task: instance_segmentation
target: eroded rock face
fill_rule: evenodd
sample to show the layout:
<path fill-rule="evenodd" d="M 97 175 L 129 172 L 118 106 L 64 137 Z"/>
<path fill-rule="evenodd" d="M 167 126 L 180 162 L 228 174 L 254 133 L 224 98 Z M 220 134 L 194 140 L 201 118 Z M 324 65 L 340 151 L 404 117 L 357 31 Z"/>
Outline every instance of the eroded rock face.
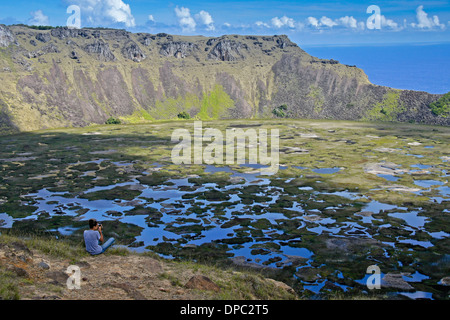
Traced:
<path fill-rule="evenodd" d="M 60 51 L 57 46 L 52 43 L 51 43 L 47 45 L 38 50 L 30 52 L 29 52 L 25 55 L 29 58 L 37 58 L 43 55 L 50 53 L 59 53 Z"/>
<path fill-rule="evenodd" d="M 101 40 L 96 40 L 94 43 L 86 45 L 83 49 L 88 53 L 97 55 L 97 59 L 101 61 L 115 61 L 116 59 L 114 55 L 111 51 L 108 44 Z"/>
<path fill-rule="evenodd" d="M 0 47 L 7 47 L 11 44 L 16 44 L 17 46 L 17 41 L 13 34 L 11 32 L 6 26 L 2 25 L 0 25 Z"/>
<path fill-rule="evenodd" d="M 65 28 L 56 28 L 51 30 L 51 36 L 55 37 L 59 39 L 71 38 L 82 37 L 87 38 L 91 38 L 91 32 L 87 30 L 83 29 L 71 29 L 67 27 L 63 27 Z"/>
<path fill-rule="evenodd" d="M 39 33 L 35 36 L 36 40 L 46 43 L 50 41 L 51 39 L 51 35 L 47 33 Z"/>
<path fill-rule="evenodd" d="M 246 59 L 243 53 L 243 49 L 247 49 L 247 46 L 237 41 L 226 39 L 222 39 L 224 40 L 219 40 L 212 50 L 208 53 L 208 59 L 210 60 L 233 61 Z"/>
<path fill-rule="evenodd" d="M 160 50 L 160 54 L 166 57 L 173 56 L 177 58 L 184 58 L 192 54 L 194 51 L 199 50 L 198 46 L 190 42 L 180 41 L 176 42 L 174 42 L 164 43 L 161 48 Z"/>
<path fill-rule="evenodd" d="M 287 47 L 294 47 L 298 46 L 294 43 L 290 41 L 288 37 L 283 35 L 284 36 L 280 36 L 274 37 L 278 47 L 282 49 L 286 48 Z"/>
<path fill-rule="evenodd" d="M 128 41 L 125 45 L 122 50 L 122 55 L 126 58 L 131 60 L 135 62 L 140 62 L 146 58 L 146 56 L 137 44 L 133 41 Z"/>
<path fill-rule="evenodd" d="M 147 47 L 149 47 L 154 39 L 157 37 L 154 36 L 145 35 L 141 37 L 138 41 L 143 45 Z"/>

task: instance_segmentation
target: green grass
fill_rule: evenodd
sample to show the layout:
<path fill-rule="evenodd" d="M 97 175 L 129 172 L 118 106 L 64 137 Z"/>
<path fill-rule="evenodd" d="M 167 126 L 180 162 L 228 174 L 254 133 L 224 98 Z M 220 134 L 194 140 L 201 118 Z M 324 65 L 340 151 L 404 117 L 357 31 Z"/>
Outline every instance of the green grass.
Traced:
<path fill-rule="evenodd" d="M 31 249 L 34 249 L 56 258 L 65 259 L 70 259 L 73 261 L 78 261 L 83 258 L 89 256 L 84 247 L 84 243 L 80 242 L 65 240 L 57 240 L 56 238 L 47 236 L 32 235 L 20 236 L 12 234 L 5 234 L 4 231 L 0 237 L 0 243 L 6 244 L 19 241 Z"/>
<path fill-rule="evenodd" d="M 279 288 L 273 283 L 268 281 L 262 276 L 258 274 L 235 272 L 231 279 L 227 279 L 227 281 L 220 281 L 218 283 L 222 290 L 217 294 L 216 298 L 220 300 L 232 300 L 236 299 L 241 300 L 297 300 L 296 296 L 286 291 Z"/>
<path fill-rule="evenodd" d="M 321 112 L 323 108 L 324 102 L 325 104 L 325 99 L 323 95 L 322 88 L 318 87 L 314 85 L 310 85 L 309 90 L 309 92 L 307 96 L 309 98 L 313 101 L 314 106 L 314 110 L 317 114 Z"/>
<path fill-rule="evenodd" d="M 6 270 L 1 267 L 0 268 L 0 300 L 18 300 L 20 299 L 19 288 L 19 283 L 20 281 L 16 275 L 11 272 Z"/>
<path fill-rule="evenodd" d="M 404 106 L 399 102 L 400 94 L 400 90 L 394 90 L 390 91 L 384 96 L 382 101 L 378 103 L 370 110 L 366 116 L 365 120 L 393 121 L 397 121 L 397 115 L 402 112 L 406 110 Z"/>
<path fill-rule="evenodd" d="M 226 114 L 226 110 L 234 107 L 234 102 L 226 92 L 225 92 L 223 87 L 219 85 L 216 85 L 213 90 L 213 91 L 208 94 L 205 94 L 201 103 L 201 107 L 200 111 L 197 115 L 198 118 L 205 120 L 218 119 L 222 117 Z"/>

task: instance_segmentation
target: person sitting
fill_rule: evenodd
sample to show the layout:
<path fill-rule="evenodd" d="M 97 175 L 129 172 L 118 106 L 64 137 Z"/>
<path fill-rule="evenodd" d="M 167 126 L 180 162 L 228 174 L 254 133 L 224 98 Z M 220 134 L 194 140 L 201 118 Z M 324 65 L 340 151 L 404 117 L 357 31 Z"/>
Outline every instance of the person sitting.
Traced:
<path fill-rule="evenodd" d="M 104 241 L 102 230 L 102 225 L 97 222 L 96 219 L 89 219 L 89 230 L 84 230 L 84 238 L 86 249 L 86 251 L 92 255 L 97 255 L 105 252 L 115 241 L 114 237 L 109 239 L 104 243 L 102 242 Z M 99 243 L 103 243 L 102 245 Z"/>

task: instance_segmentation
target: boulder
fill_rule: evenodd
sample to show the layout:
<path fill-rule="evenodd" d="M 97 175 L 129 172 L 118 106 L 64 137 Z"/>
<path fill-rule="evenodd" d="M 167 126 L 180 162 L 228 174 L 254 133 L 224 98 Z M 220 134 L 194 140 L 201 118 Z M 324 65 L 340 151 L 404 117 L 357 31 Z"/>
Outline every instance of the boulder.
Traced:
<path fill-rule="evenodd" d="M 439 284 L 446 286 L 450 286 L 450 276 L 449 276 L 442 278 L 439 282 Z"/>
<path fill-rule="evenodd" d="M 77 53 L 75 52 L 77 51 L 71 51 L 70 56 L 71 59 L 75 59 L 75 60 L 79 58 Z"/>
<path fill-rule="evenodd" d="M 220 287 L 207 277 L 202 275 L 194 275 L 185 285 L 185 287 L 189 289 L 207 290 L 212 291 L 218 292 L 220 291 Z"/>
<path fill-rule="evenodd" d="M 40 262 L 39 262 L 37 266 L 40 268 L 47 270 L 51 268 L 50 267 L 46 262 L 42 261 Z"/>
<path fill-rule="evenodd" d="M 408 291 L 409 290 L 413 290 L 414 288 L 407 282 L 403 279 L 403 274 L 399 273 L 399 274 L 387 273 L 383 278 L 382 277 L 381 286 L 387 288 L 391 288 Z"/>

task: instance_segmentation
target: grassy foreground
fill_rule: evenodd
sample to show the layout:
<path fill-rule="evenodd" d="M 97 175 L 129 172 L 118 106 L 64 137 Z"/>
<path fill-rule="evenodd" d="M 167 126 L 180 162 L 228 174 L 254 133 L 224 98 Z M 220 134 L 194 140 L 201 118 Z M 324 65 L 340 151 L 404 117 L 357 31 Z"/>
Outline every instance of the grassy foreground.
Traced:
<path fill-rule="evenodd" d="M 0 237 L 0 300 L 33 299 L 68 299 L 72 300 L 97 299 L 109 300 L 124 299 L 208 299 L 251 300 L 255 299 L 274 300 L 287 300 L 298 299 L 292 288 L 280 282 L 265 277 L 262 272 L 251 270 L 238 270 L 217 265 L 200 264 L 190 261 L 176 261 L 163 259 L 152 253 L 139 253 L 133 252 L 124 247 L 112 248 L 101 256 L 93 257 L 86 253 L 82 245 L 68 240 L 34 236 L 26 237 L 3 233 Z M 80 290 L 69 290 L 61 277 L 62 271 L 70 265 L 80 265 L 82 277 Z M 185 284 L 195 275 L 206 275 L 216 285 L 211 288 L 193 287 Z M 139 274 L 129 266 L 138 264 L 149 267 Z M 129 281 L 122 283 L 111 280 L 111 275 L 117 277 L 118 272 Z M 100 275 L 93 273 L 92 269 L 100 269 Z M 143 277 L 152 278 L 149 282 L 142 281 Z M 134 285 L 132 280 L 137 280 L 140 285 Z M 91 286 L 94 281 L 101 286 Z M 112 287 L 117 292 L 107 290 Z M 107 273 L 110 268 L 115 272 Z"/>

